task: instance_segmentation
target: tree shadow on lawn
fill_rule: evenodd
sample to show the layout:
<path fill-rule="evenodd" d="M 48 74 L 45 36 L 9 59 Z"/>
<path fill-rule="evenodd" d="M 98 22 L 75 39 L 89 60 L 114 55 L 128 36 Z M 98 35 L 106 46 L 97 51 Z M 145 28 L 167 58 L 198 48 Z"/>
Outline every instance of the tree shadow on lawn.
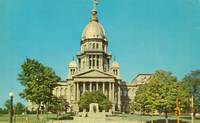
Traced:
<path fill-rule="evenodd" d="M 191 117 L 180 117 L 183 119 L 191 120 Z M 193 118 L 196 120 L 200 120 L 200 117 L 195 117 L 197 118 Z"/>
<path fill-rule="evenodd" d="M 154 120 L 154 123 L 166 123 L 165 119 L 161 119 L 159 120 Z M 169 119 L 168 122 L 169 123 L 177 123 L 177 120 L 173 120 Z M 180 123 L 188 123 L 190 122 L 184 121 L 180 121 Z M 147 121 L 146 123 L 151 123 L 151 121 Z"/>
<path fill-rule="evenodd" d="M 53 120 L 73 120 L 74 119 L 73 116 L 67 116 L 69 115 L 65 116 L 59 116 L 58 119 L 55 117 L 48 118 L 48 119 Z"/>

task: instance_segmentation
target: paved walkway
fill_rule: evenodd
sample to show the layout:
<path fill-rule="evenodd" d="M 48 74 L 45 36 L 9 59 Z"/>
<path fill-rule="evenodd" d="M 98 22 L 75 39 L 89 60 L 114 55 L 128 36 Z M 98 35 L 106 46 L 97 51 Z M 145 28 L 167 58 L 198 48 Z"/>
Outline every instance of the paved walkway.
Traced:
<path fill-rule="evenodd" d="M 110 118 L 102 119 L 88 118 L 79 118 L 74 120 L 70 120 L 56 121 L 50 121 L 47 123 L 145 123 L 141 121 L 132 121 L 124 120 L 117 118 Z"/>

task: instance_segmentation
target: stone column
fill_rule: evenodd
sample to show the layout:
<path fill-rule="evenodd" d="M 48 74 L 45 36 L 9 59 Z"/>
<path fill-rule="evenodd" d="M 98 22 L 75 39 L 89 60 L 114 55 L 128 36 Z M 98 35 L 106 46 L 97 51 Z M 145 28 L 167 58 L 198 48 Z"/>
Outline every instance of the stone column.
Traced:
<path fill-rule="evenodd" d="M 80 89 L 79 91 L 80 87 L 79 89 L 79 83 L 77 81 L 77 101 L 79 101 L 80 95 Z"/>
<path fill-rule="evenodd" d="M 83 82 L 83 94 L 85 91 L 85 84 L 87 83 Z"/>
<path fill-rule="evenodd" d="M 92 83 L 90 81 L 90 92 L 92 92 Z"/>
<path fill-rule="evenodd" d="M 102 67 L 102 56 L 99 56 L 99 67 L 102 71 L 103 70 Z"/>
<path fill-rule="evenodd" d="M 114 103 L 115 101 L 115 87 L 113 82 L 112 84 L 112 99 Z"/>
<path fill-rule="evenodd" d="M 115 92 L 115 90 L 114 86 L 115 88 L 114 83 L 112 83 L 112 90 L 111 94 L 112 92 L 112 97 L 113 107 L 112 108 L 114 112 L 115 110 L 115 94 L 114 96 Z"/>
<path fill-rule="evenodd" d="M 112 98 L 111 93 L 111 83 L 109 81 L 109 99 L 112 103 L 112 99 L 111 96 Z"/>
<path fill-rule="evenodd" d="M 74 101 L 78 100 L 77 99 L 77 94 L 76 87 L 76 83 L 74 83 L 73 90 L 74 90 L 73 95 L 74 93 Z"/>
<path fill-rule="evenodd" d="M 121 91 L 119 83 L 118 85 L 118 108 L 120 112 L 121 110 Z"/>
<path fill-rule="evenodd" d="M 105 83 L 103 81 L 102 85 L 103 83 L 102 87 L 103 91 L 102 89 L 104 95 L 105 93 Z"/>

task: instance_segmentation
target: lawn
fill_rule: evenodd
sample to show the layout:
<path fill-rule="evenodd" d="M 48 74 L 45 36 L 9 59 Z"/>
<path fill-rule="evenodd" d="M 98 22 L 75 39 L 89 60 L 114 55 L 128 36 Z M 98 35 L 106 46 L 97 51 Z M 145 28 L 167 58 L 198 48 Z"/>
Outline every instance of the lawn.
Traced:
<path fill-rule="evenodd" d="M 158 121 L 163 120 L 164 122 L 165 117 L 163 116 L 152 116 L 154 117 L 148 116 L 134 115 L 125 114 L 120 116 L 122 116 L 122 119 L 126 120 L 137 121 L 150 121 L 152 118 L 154 121 Z M 191 116 L 181 116 L 180 119 L 182 121 L 188 121 L 190 123 L 191 119 Z M 169 115 L 168 118 L 169 120 L 174 121 L 176 120 L 176 116 L 172 115 Z M 200 123 L 200 117 L 196 117 L 195 122 L 193 123 Z"/>
<path fill-rule="evenodd" d="M 18 123 L 26 123 L 26 119 L 28 122 L 29 123 L 43 123 L 51 119 L 56 119 L 56 115 L 52 114 L 48 115 L 40 115 L 40 120 L 37 120 L 37 116 L 32 114 L 28 115 L 27 116 L 27 117 L 23 115 L 17 115 L 14 117 L 14 121 Z M 7 114 L 2 114 L 4 115 L 0 114 L 0 123 L 8 123 L 9 121 L 9 115 Z"/>
<path fill-rule="evenodd" d="M 51 114 L 45 115 L 47 114 L 41 115 L 40 116 L 40 120 L 37 120 L 37 119 L 36 115 L 32 114 L 28 114 L 30 115 L 27 115 L 28 123 L 45 123 L 47 121 L 52 120 L 56 120 L 56 116 L 55 114 Z M 123 120 L 134 121 L 150 121 L 151 119 L 151 117 L 149 116 L 133 115 L 125 114 L 121 114 L 123 115 L 117 115 L 117 117 L 121 117 Z M 27 123 L 26 121 L 26 117 L 23 115 L 16 115 L 14 119 L 15 121 L 15 123 Z M 9 115 L 7 114 L 0 114 L 0 123 L 8 123 L 9 119 Z M 164 116 L 153 116 L 153 120 L 156 121 L 160 121 L 155 123 L 164 123 L 164 118 L 165 120 Z M 190 123 L 191 119 L 191 117 L 189 116 L 181 116 L 180 120 L 181 119 L 183 121 L 188 121 L 187 123 Z M 176 117 L 172 115 L 170 115 L 169 118 L 169 123 L 175 123 Z M 64 115 L 63 115 L 58 118 L 62 119 L 69 119 L 68 114 Z M 194 123 L 200 123 L 200 117 L 198 117 L 195 121 Z M 187 122 L 183 122 L 185 123 Z"/>

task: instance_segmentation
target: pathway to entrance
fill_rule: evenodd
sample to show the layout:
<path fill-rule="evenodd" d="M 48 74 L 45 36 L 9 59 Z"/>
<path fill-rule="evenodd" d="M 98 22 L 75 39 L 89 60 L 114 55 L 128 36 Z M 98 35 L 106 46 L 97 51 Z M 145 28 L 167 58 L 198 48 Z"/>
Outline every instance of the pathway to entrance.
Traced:
<path fill-rule="evenodd" d="M 146 122 L 138 121 L 132 121 L 124 120 L 120 119 L 120 121 L 118 118 L 104 119 L 95 119 L 87 118 L 83 118 L 80 120 L 67 120 L 63 121 L 65 120 L 61 121 L 50 121 L 47 123 L 144 123 Z"/>

